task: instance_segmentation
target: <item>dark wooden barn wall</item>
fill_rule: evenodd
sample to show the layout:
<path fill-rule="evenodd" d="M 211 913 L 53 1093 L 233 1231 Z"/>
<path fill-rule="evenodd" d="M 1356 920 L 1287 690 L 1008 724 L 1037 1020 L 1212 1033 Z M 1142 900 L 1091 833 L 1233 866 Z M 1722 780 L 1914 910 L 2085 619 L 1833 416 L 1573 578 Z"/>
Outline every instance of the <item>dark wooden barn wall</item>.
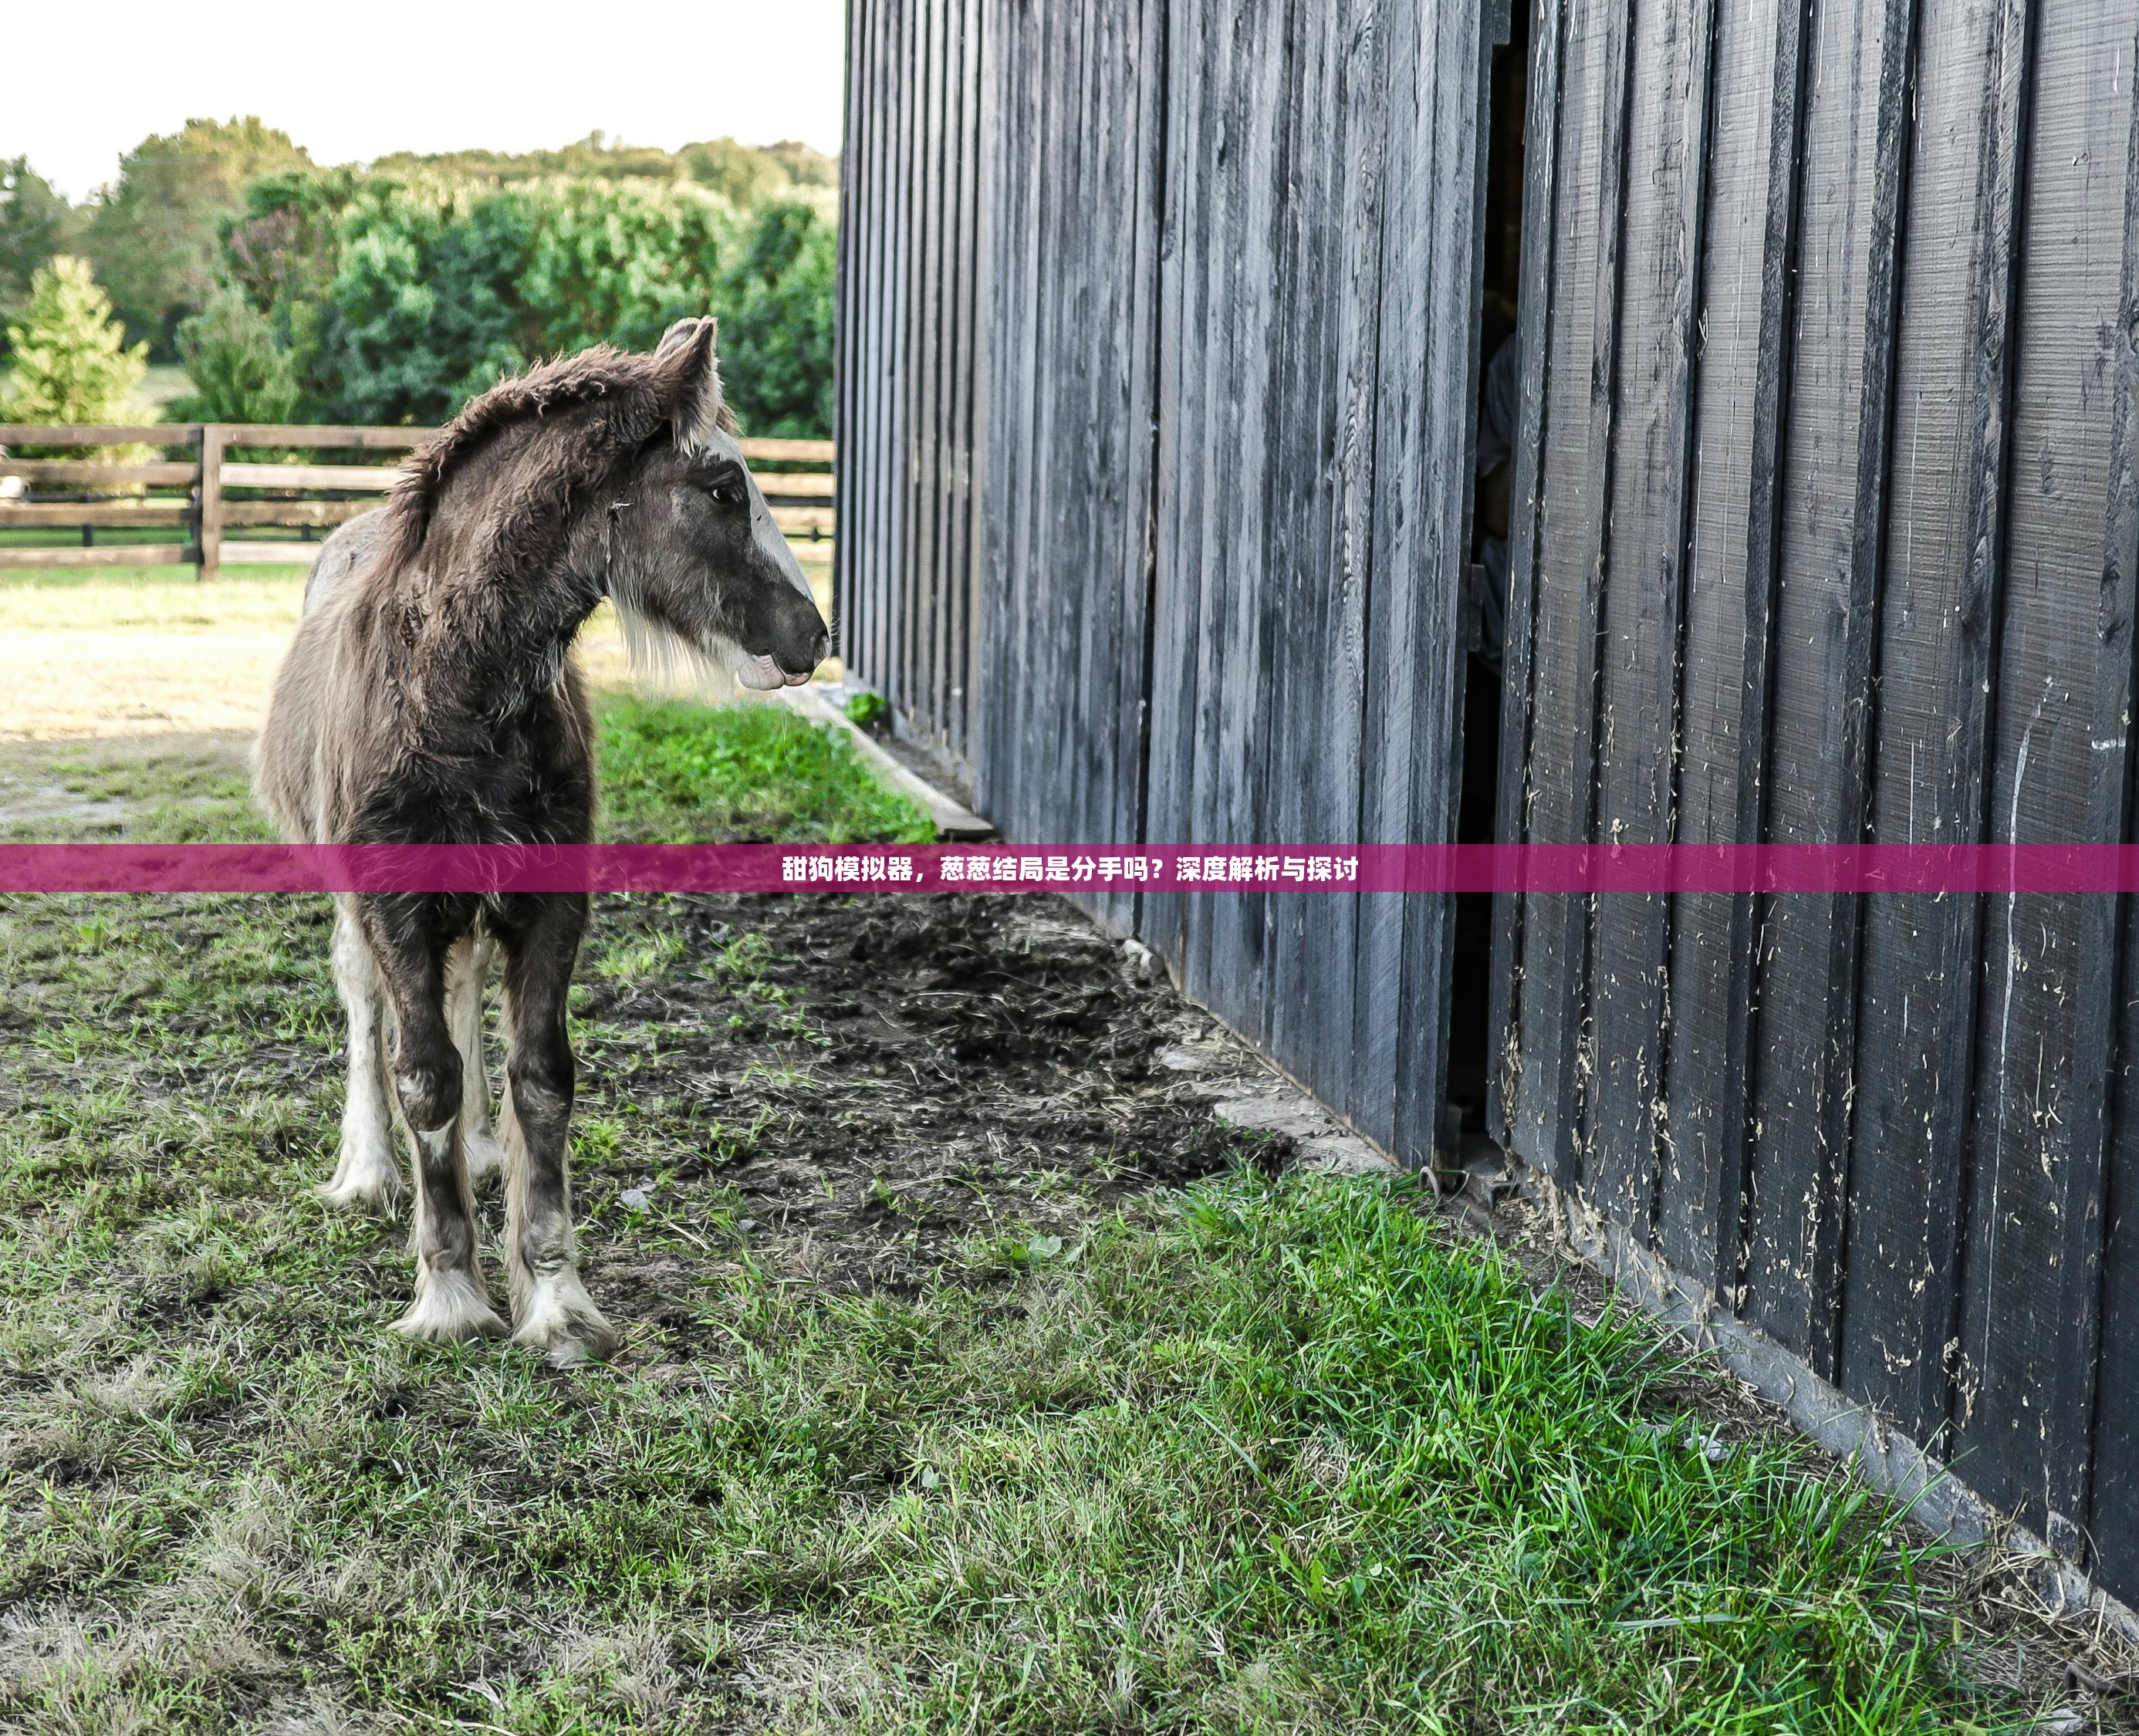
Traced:
<path fill-rule="evenodd" d="M 981 808 L 1008 836 L 1042 843 L 1128 845 L 1138 840 L 1144 796 L 1160 227 L 1167 53 L 1163 0 L 1105 0 L 1069 7 L 1001 0 L 991 8 L 990 204 L 987 237 L 991 349 L 982 575 L 986 614 L 976 764 Z M 1134 924 L 1133 897 L 1102 892 L 1094 901 L 1118 927 Z"/>
<path fill-rule="evenodd" d="M 1534 337 L 1519 468 L 1504 835 L 1550 841 L 2133 841 L 2131 721 L 2139 459 L 2139 21 L 2121 0 L 1540 0 L 1534 47 L 1524 330 Z M 2029 897 L 1529 899 L 1500 907 L 1502 1121 L 1509 1140 L 1826 1376 L 1961 1463 L 1972 1486 L 2021 1513 L 2127 1597 L 2139 1577 L 2139 988 L 2124 900 Z"/>
<path fill-rule="evenodd" d="M 1452 823 L 1455 613 L 1466 529 L 1477 276 L 1477 115 L 1486 60 L 1476 7 L 1451 4 L 1439 22 L 1391 4 L 1120 0 L 1055 7 L 1002 0 L 990 9 L 989 369 L 981 702 L 975 756 L 981 804 L 1011 836 L 1047 842 L 1251 844 L 1446 838 Z M 1379 1139 L 1423 1157 L 1439 1094 L 1446 901 L 1244 895 L 1185 899 L 1114 892 L 1087 901 L 1172 961 L 1186 985 Z"/>
<path fill-rule="evenodd" d="M 1170 12 L 1166 237 L 1162 254 L 1148 839 L 1223 844 L 1448 839 L 1455 819 L 1454 718 L 1461 708 L 1456 614 L 1466 553 L 1475 377 L 1484 22 L 1477 5 L 1228 4 L 1173 0 Z M 1273 895 L 1150 898 L 1138 919 L 1143 937 L 1176 963 L 1182 982 L 1378 1140 L 1422 1160 L 1431 1150 L 1442 1063 L 1447 900 L 1378 896 L 1356 901 Z"/>
<path fill-rule="evenodd" d="M 835 590 L 840 651 L 852 672 L 894 702 L 904 727 L 961 765 L 971 761 L 976 709 L 979 625 L 976 455 L 982 417 L 981 76 L 986 0 L 853 0 L 847 12 L 846 114 L 835 345 L 838 354 Z"/>
<path fill-rule="evenodd" d="M 2139 29 L 2125 0 L 1538 0 L 1529 87 L 1523 353 L 1500 834 L 1542 840 L 2134 840 L 2131 726 L 2139 550 Z M 1012 837 L 1063 843 L 1435 840 L 1450 834 L 1461 670 L 1453 637 L 1474 397 L 1482 9 L 1282 0 L 859 0 L 852 8 L 840 304 L 840 597 L 849 658 L 919 732 L 972 767 L 984 804 Z M 2139 1589 L 2139 937 L 2114 899 L 1706 897 L 1501 900 L 1492 982 L 1503 1136 L 1832 1380 L 1932 1445 L 2127 1597 Z M 1115 890 L 1088 902 L 1167 955 L 1187 986 L 1375 1137 L 1417 1159 L 1430 1148 L 1447 1015 L 1444 901 L 1145 896 Z"/>

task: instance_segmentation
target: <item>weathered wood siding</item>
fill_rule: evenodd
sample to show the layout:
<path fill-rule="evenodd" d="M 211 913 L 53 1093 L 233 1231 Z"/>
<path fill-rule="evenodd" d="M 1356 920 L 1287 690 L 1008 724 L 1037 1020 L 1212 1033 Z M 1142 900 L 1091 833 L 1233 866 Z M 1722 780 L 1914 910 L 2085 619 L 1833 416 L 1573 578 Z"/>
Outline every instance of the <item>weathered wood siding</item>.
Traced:
<path fill-rule="evenodd" d="M 1149 685 L 1159 270 L 1169 47 L 1166 0 L 1099 0 L 1074 6 L 998 0 L 990 7 L 989 205 L 983 271 L 989 284 L 989 394 L 981 568 L 986 619 L 975 769 L 981 809 L 1009 836 L 1035 842 L 1132 845 L 1142 837 Z M 1101 892 L 1091 901 L 1119 927 L 1135 924 L 1134 897 Z"/>
<path fill-rule="evenodd" d="M 840 597 L 854 671 L 895 700 L 910 726 L 970 760 L 981 808 L 1010 837 L 1060 844 L 1445 840 L 1453 824 L 1461 671 L 1455 632 L 1470 510 L 1486 20 L 1471 0 L 1427 10 L 1373 0 L 1215 4 L 1215 0 L 865 0 L 852 7 L 840 350 Z M 1263 894 L 1164 899 L 1103 890 L 1087 902 L 1166 955 L 1188 987 L 1389 1146 L 1422 1160 L 1430 1149 L 1443 1063 L 1447 900 Z M 977 491 L 964 462 L 972 428 L 985 434 Z M 964 71 L 984 47 L 977 95 Z"/>
<path fill-rule="evenodd" d="M 2127 0 L 1534 0 L 1520 335 L 1522 360 L 1500 835 L 1542 841 L 2133 841 L 2134 613 L 2139 605 L 2139 25 Z M 982 805 L 1013 838 L 1062 844 L 1439 841 L 1451 835 L 1461 692 L 1454 622 L 1469 511 L 1487 7 L 1331 0 L 856 0 L 851 30 L 840 335 L 840 592 L 853 665 L 975 773 Z M 2124 900 L 2070 897 L 1738 897 L 1501 898 L 1492 980 L 1500 1134 L 1849 1394 L 1873 1405 L 2128 1597 L 2139 1582 L 2139 947 Z M 1088 901 L 1364 1130 L 1414 1161 L 1430 1150 L 1446 1051 L 1449 907 L 1441 898 L 1155 895 L 1113 889 Z"/>
<path fill-rule="evenodd" d="M 1539 0 L 1534 53 L 1524 320 L 1531 389 L 1520 455 L 1503 836 L 1551 841 L 2133 841 L 2132 720 L 2139 452 L 2139 20 L 2122 0 L 1664 0 L 1632 11 L 1603 0 Z M 2139 1584 L 2139 992 L 2126 900 L 2029 897 L 1507 899 L 1500 908 L 1501 1125 L 1514 1150 L 1573 1186 L 1853 1396 L 1871 1402 L 2129 1597 Z"/>
<path fill-rule="evenodd" d="M 987 0 L 855 0 L 848 7 L 845 113 L 836 325 L 837 521 L 835 575 L 839 648 L 850 671 L 894 702 L 903 726 L 960 765 L 970 763 L 975 722 L 979 622 L 976 452 L 982 414 L 981 226 L 982 54 Z"/>
<path fill-rule="evenodd" d="M 1466 6 L 1441 19 L 1389 4 L 1207 4 L 1207 0 L 1102 0 L 1071 7 L 1006 2 L 991 8 L 988 391 L 981 704 L 976 752 L 981 806 L 1012 836 L 1060 843 L 1328 843 L 1450 837 L 1455 809 L 1456 609 L 1466 543 L 1478 262 L 1478 129 L 1486 25 Z M 1446 900 L 1264 895 L 1179 899 L 1104 891 L 1088 902 L 1167 956 L 1186 985 L 1386 1144 L 1425 1157 L 1440 1093 Z"/>
<path fill-rule="evenodd" d="M 1487 21 L 1470 0 L 1436 8 L 1366 3 L 1250 6 L 1173 0 L 1168 12 L 1164 236 L 1160 266 L 1149 777 L 1143 835 L 1154 842 L 1211 844 L 1449 839 L 1457 793 L 1453 720 L 1461 708 L 1456 613 L 1467 549 L 1482 164 L 1478 155 Z M 1447 899 L 1383 895 L 1357 900 L 1275 894 L 1148 897 L 1136 920 L 1144 939 L 1174 962 L 1182 982 L 1378 1140 L 1420 1161 L 1431 1151 L 1444 1057 Z"/>

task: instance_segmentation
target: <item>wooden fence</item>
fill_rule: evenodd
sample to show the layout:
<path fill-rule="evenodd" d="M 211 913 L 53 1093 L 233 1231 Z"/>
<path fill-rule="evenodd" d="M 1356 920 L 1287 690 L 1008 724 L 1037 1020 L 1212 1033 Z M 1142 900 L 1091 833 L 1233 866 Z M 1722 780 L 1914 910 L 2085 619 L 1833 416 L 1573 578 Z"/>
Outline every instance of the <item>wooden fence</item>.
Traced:
<path fill-rule="evenodd" d="M 0 570 L 195 565 L 200 579 L 213 579 L 223 565 L 306 564 L 315 550 L 309 537 L 375 508 L 399 472 L 399 454 L 421 445 L 435 431 L 430 428 L 311 425 L 164 424 L 121 426 L 0 424 L 0 448 L 54 447 L 74 450 L 142 447 L 184 457 L 121 455 L 113 462 L 91 458 L 0 458 L 0 478 L 18 477 L 27 491 L 19 498 L 0 498 L 0 531 L 81 532 L 77 545 L 0 540 Z M 822 441 L 761 438 L 742 443 L 775 518 L 790 538 L 827 543 L 835 530 L 833 443 Z M 232 450 L 249 448 L 284 453 L 352 452 L 394 455 L 386 462 L 246 462 L 230 458 Z M 96 541 L 98 531 L 130 533 L 125 541 Z M 144 532 L 176 532 L 169 540 L 140 541 Z M 271 534 L 295 531 L 300 540 Z"/>

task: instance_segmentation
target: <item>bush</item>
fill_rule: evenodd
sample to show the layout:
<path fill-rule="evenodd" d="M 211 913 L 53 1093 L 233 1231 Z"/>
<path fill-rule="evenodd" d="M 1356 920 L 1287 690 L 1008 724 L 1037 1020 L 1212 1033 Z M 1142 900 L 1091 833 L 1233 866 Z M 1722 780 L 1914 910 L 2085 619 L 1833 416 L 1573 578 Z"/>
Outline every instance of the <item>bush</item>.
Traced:
<path fill-rule="evenodd" d="M 112 320 L 110 301 L 96 283 L 87 261 L 61 255 L 35 275 L 22 313 L 7 327 L 13 358 L 12 389 L 0 405 L 0 420 L 50 423 L 91 423 L 123 420 L 127 405 L 145 375 L 149 346 L 145 342 L 126 348 L 125 329 Z"/>
<path fill-rule="evenodd" d="M 530 360 L 539 345 L 539 325 L 521 316 L 517 286 L 533 249 L 533 213 L 530 202 L 517 191 L 479 195 L 449 189 L 412 189 L 381 183 L 361 192 L 338 225 L 338 267 L 327 290 L 330 310 L 319 364 L 327 419 L 363 423 L 433 423 L 445 421 L 466 401 Z"/>
<path fill-rule="evenodd" d="M 743 257 L 724 282 L 714 310 L 720 314 L 719 345 L 731 402 L 746 431 L 763 438 L 830 438 L 834 419 L 833 315 L 835 291 L 835 238 L 834 228 L 805 203 L 775 203 L 764 208 L 752 228 Z"/>
<path fill-rule="evenodd" d="M 270 423 L 286 421 L 295 412 L 300 389 L 291 355 L 279 345 L 269 322 L 237 292 L 226 288 L 213 296 L 204 311 L 180 324 L 178 347 L 195 393 L 172 407 L 174 416 L 180 421 Z"/>

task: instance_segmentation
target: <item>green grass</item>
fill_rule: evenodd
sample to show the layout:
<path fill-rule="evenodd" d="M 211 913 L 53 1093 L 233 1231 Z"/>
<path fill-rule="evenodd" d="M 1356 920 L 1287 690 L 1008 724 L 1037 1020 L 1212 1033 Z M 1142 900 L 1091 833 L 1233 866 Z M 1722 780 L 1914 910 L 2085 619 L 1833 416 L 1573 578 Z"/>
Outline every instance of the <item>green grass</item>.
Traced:
<path fill-rule="evenodd" d="M 613 695 L 599 706 L 605 832 L 618 841 L 667 843 L 766 840 L 838 844 L 868 840 L 927 843 L 935 835 L 928 818 L 910 799 L 879 783 L 841 734 L 814 725 L 781 704 L 752 704 L 717 708 Z"/>
<path fill-rule="evenodd" d="M 83 568 L 11 570 L 0 573 L 0 604 L 17 618 L 23 631 L 154 625 L 165 610 L 185 609 L 207 625 L 257 619 L 264 609 L 274 609 L 294 627 L 306 566 L 295 564 L 286 566 L 243 565 L 225 568 L 213 586 L 202 588 L 195 568 L 189 565 L 109 569 Z M 29 535 L 29 531 L 0 531 L 0 545 Z"/>
<path fill-rule="evenodd" d="M 929 818 L 903 795 L 879 782 L 844 737 L 774 703 L 714 707 L 607 694 L 596 697 L 603 838 L 615 842 L 717 842 L 761 839 L 835 843 L 875 840 L 924 843 L 934 836 Z M 19 820 L 0 817 L 0 842 L 121 840 L 145 843 L 272 840 L 273 834 L 252 800 L 248 769 L 230 741 L 120 737 L 0 747 L 0 812 L 17 786 L 33 781 L 62 800 Z"/>
<path fill-rule="evenodd" d="M 663 1023 L 580 1026 L 583 1246 L 610 1287 L 637 1274 L 626 1357 L 615 1367 L 563 1377 L 502 1346 L 422 1352 L 381 1331 L 408 1288 L 403 1230 L 329 1214 L 316 1200 L 339 1108 L 324 900 L 205 898 L 0 900 L 0 1728 L 39 1733 L 267 1730 L 1020 1732 L 1911 1733 L 2021 1727 L 2030 1704 L 1979 1684 L 1980 1636 L 1876 1500 L 1800 1447 L 1769 1437 L 1698 1451 L 1711 1381 L 1637 1321 L 1581 1318 L 1570 1298 L 1453 1235 L 1408 1185 L 1236 1174 L 1055 1232 L 973 1236 L 941 1270 L 894 1293 L 855 1293 L 752 1251 L 722 1185 L 673 1182 L 686 1157 L 747 1152 L 756 1122 L 707 1122 L 658 1069 Z M 604 707 L 604 768 L 620 826 L 662 838 L 781 825 L 815 837 L 912 827 L 859 788 L 846 753 L 776 707 L 710 717 L 664 706 Z M 589 976 L 633 987 L 689 966 L 725 985 L 742 1019 L 810 1032 L 761 936 L 738 927 L 695 962 L 659 917 L 595 946 Z M 141 760 L 82 779 L 135 804 L 237 800 Z M 666 1164 L 647 1204 L 630 1204 L 613 1158 Z"/>
<path fill-rule="evenodd" d="M 273 841 L 275 834 L 253 800 L 249 769 L 232 753 L 203 756 L 183 741 L 167 746 L 153 738 L 116 738 L 65 744 L 34 751 L 48 769 L 49 782 L 80 802 L 62 824 L 40 819 L 0 825 L 0 841 L 103 840 L 169 844 Z"/>
<path fill-rule="evenodd" d="M 1243 1176 L 1137 1207 L 1066 1248 L 1058 1237 L 980 1245 L 917 1296 L 829 1297 L 742 1262 L 698 1276 L 688 1307 L 727 1353 L 691 1367 L 560 1381 L 508 1351 L 417 1355 L 381 1337 L 362 1294 L 384 1267 L 375 1230 L 322 1220 L 282 1153 L 316 1147 L 326 1130 L 299 1100 L 248 1090 L 223 1103 L 207 1152 L 179 1103 L 153 1116 L 109 1092 L 52 1104 L 0 1137 L 11 1470 L 0 1484 L 0 1604 L 19 1621 L 0 1674 L 0 1713 L 30 1727 L 222 1729 L 266 1704 L 551 1733 L 770 1726 L 815 1730 L 1926 1731 L 2010 1719 L 2019 1709 L 1958 1680 L 1944 1622 L 1866 1500 L 1774 1444 L 1745 1446 L 1718 1462 L 1684 1449 L 1683 1380 L 1645 1331 L 1621 1320 L 1587 1326 L 1486 1252 L 1451 1245 L 1403 1188 Z M 272 1018 L 280 1035 L 323 1043 L 319 974 L 258 935 L 242 948 L 259 990 L 311 978 Z M 634 1227 L 656 1249 L 689 1230 L 654 1218 Z M 154 1159 L 175 1142 L 192 1160 L 179 1176 Z"/>

